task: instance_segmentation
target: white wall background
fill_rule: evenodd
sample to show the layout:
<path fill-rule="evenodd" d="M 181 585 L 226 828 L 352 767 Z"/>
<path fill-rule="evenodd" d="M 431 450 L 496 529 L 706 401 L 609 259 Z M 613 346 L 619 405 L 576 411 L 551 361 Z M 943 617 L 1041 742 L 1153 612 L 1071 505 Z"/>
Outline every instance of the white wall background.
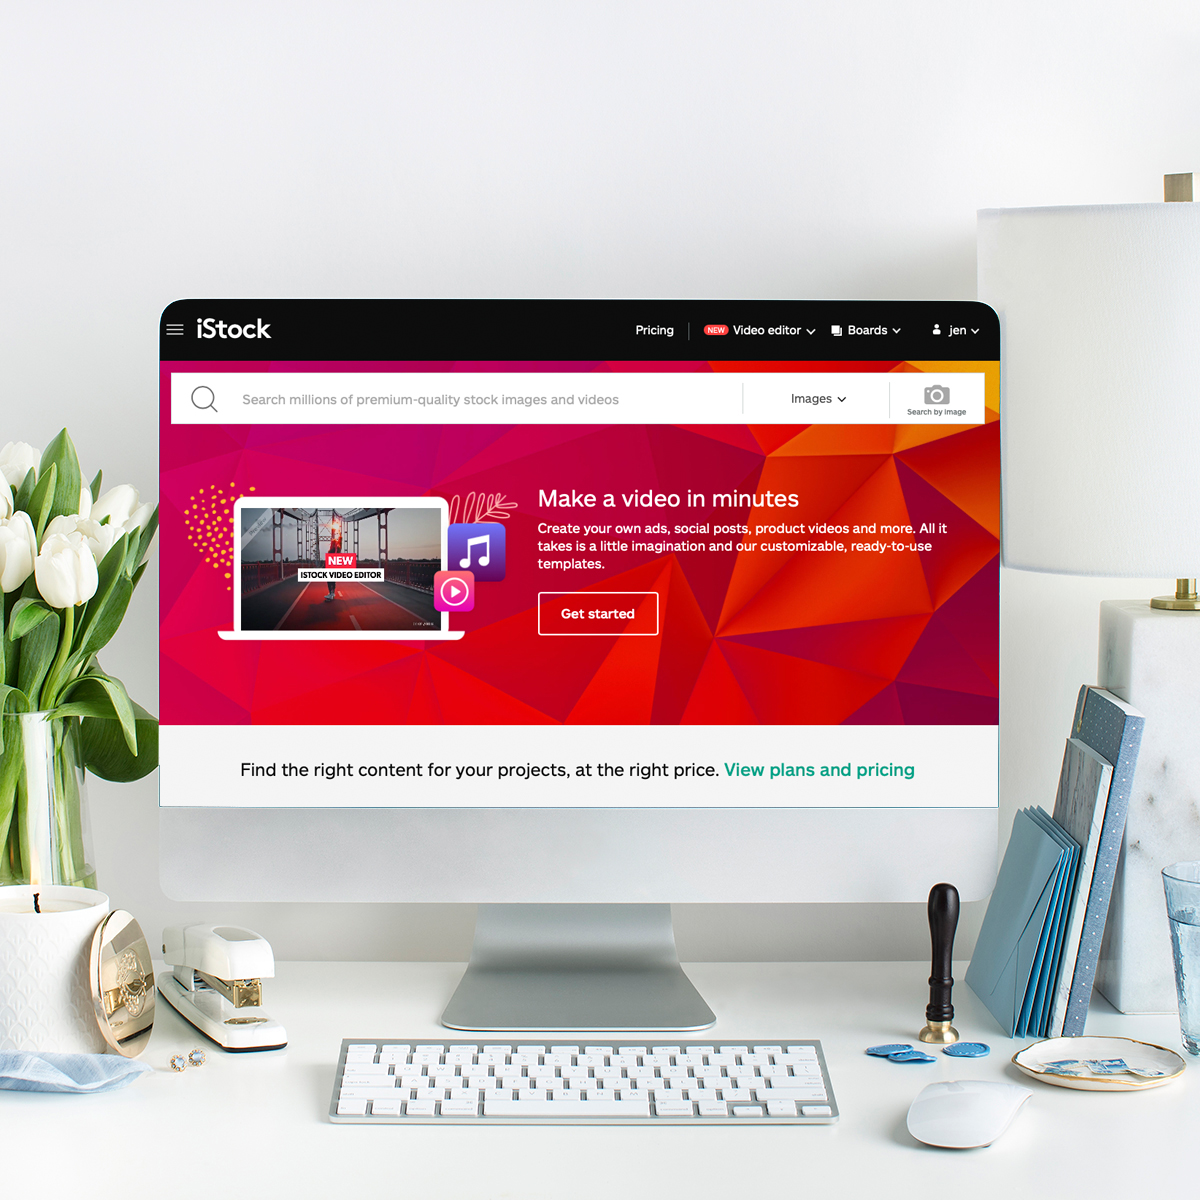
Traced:
<path fill-rule="evenodd" d="M 90 473 L 156 490 L 156 318 L 167 301 L 184 296 L 650 296 L 975 298 L 974 215 L 978 207 L 1160 200 L 1162 173 L 1200 169 L 1200 7 L 1192 0 L 869 0 L 757 2 L 373 2 L 20 3 L 0 3 L 0 436 L 43 444 L 66 423 Z M 465 958 L 474 912 L 463 905 L 181 905 L 166 899 L 158 883 L 155 779 L 126 787 L 93 781 L 92 798 L 101 884 L 155 936 L 166 922 L 238 920 L 264 933 L 282 958 Z M 1079 580 L 1003 573 L 1002 841 L 1018 806 L 1051 801 L 1077 687 L 1093 680 L 1099 599 L 1167 590 L 1164 581 Z M 887 906 L 686 906 L 675 910 L 680 952 L 687 959 L 920 958 L 929 948 L 923 905 Z M 149 573 L 105 662 L 149 708 L 156 708 L 156 581 Z M 958 953 L 969 955 L 983 906 L 965 906 Z"/>

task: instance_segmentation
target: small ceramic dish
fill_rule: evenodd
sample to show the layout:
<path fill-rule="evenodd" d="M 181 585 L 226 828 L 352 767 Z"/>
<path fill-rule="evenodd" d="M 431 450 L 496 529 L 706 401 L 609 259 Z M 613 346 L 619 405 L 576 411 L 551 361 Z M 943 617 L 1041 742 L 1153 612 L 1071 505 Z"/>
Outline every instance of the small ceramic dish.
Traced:
<path fill-rule="evenodd" d="M 1165 1085 L 1178 1078 L 1186 1068 L 1186 1061 L 1174 1051 L 1152 1044 L 1121 1037 L 1078 1036 L 1053 1038 L 1037 1042 L 1016 1053 L 1011 1061 L 1025 1074 L 1047 1084 L 1081 1090 L 1122 1091 L 1144 1090 Z M 1162 1076 L 1149 1078 L 1130 1075 L 1065 1076 L 1047 1073 L 1045 1064 L 1065 1060 L 1101 1060 L 1122 1058 L 1131 1068 L 1167 1072 Z"/>

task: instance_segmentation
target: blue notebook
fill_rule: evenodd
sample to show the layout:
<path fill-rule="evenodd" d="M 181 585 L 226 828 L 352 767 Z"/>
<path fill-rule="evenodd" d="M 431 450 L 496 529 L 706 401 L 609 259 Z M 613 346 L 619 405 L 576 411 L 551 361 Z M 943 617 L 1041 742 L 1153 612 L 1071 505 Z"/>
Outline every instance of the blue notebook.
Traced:
<path fill-rule="evenodd" d="M 1018 813 L 965 980 L 1010 1037 L 1035 1033 L 1047 1023 L 1061 951 L 1063 932 L 1079 857 L 1079 845 L 1040 810 L 1026 809 Z"/>

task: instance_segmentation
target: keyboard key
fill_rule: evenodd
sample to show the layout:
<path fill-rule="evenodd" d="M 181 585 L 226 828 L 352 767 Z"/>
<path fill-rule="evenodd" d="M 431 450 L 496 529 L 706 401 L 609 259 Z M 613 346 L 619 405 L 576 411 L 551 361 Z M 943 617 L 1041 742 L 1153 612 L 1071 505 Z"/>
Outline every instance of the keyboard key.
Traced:
<path fill-rule="evenodd" d="M 663 1100 L 656 1097 L 655 1104 L 655 1114 L 660 1117 L 674 1117 L 685 1116 L 689 1117 L 693 1115 L 692 1105 L 689 1101 L 677 1100 Z"/>
<path fill-rule="evenodd" d="M 377 1049 L 376 1043 L 351 1043 L 347 1045 L 347 1052 L 364 1051 L 369 1051 L 374 1054 Z"/>
<path fill-rule="evenodd" d="M 584 1052 L 589 1055 L 601 1055 L 608 1056 L 614 1053 L 613 1047 L 609 1046 L 585 1046 Z"/>
<path fill-rule="evenodd" d="M 408 1101 L 405 1107 L 405 1115 L 414 1117 L 419 1116 L 424 1116 L 431 1117 L 435 1115 L 435 1102 L 431 1100 L 416 1099 Z"/>
<path fill-rule="evenodd" d="M 469 1100 L 463 1099 L 449 1099 L 442 1102 L 440 1106 L 440 1116 L 466 1116 L 473 1117 L 477 1115 L 477 1101 L 473 1099 Z"/>
<path fill-rule="evenodd" d="M 817 1088 L 755 1088 L 755 1098 L 763 1103 L 772 1100 L 805 1101 L 822 1101 L 827 1099 L 827 1093 L 823 1087 Z"/>
<path fill-rule="evenodd" d="M 618 1117 L 650 1117 L 649 1100 L 582 1100 L 552 1099 L 539 1101 L 503 1100 L 484 1099 L 484 1117 L 591 1117 L 595 1118 Z"/>
<path fill-rule="evenodd" d="M 393 1087 L 382 1088 L 376 1087 L 349 1087 L 343 1086 L 340 1092 L 339 1099 L 354 1100 L 372 1100 L 377 1098 L 384 1099 L 398 1096 L 397 1090 Z"/>
<path fill-rule="evenodd" d="M 752 1099 L 750 1090 L 736 1087 L 721 1088 L 721 1097 L 725 1102 L 747 1101 Z"/>
<path fill-rule="evenodd" d="M 384 1044 L 381 1048 L 383 1052 L 392 1052 L 406 1054 L 412 1053 L 410 1044 Z"/>
<path fill-rule="evenodd" d="M 529 1045 L 521 1044 L 516 1047 L 516 1052 L 521 1054 L 540 1055 L 544 1054 L 548 1051 L 545 1045 Z"/>
<path fill-rule="evenodd" d="M 770 1117 L 794 1117 L 796 1114 L 796 1103 L 791 1100 L 773 1099 L 767 1101 L 767 1112 Z"/>
<path fill-rule="evenodd" d="M 763 1117 L 763 1109 L 758 1106 L 741 1106 L 735 1105 L 732 1109 L 733 1116 L 738 1117 Z"/>
<path fill-rule="evenodd" d="M 446 1052 L 446 1044 L 419 1044 L 415 1047 L 417 1052 L 433 1052 L 441 1054 Z"/>
<path fill-rule="evenodd" d="M 832 1108 L 828 1105 L 801 1105 L 801 1115 L 805 1117 L 823 1117 L 832 1116 Z"/>
<path fill-rule="evenodd" d="M 339 1099 L 337 1106 L 337 1116 L 366 1116 L 367 1099 Z"/>
<path fill-rule="evenodd" d="M 717 1101 L 706 1100 L 699 1102 L 697 1106 L 700 1117 L 725 1117 L 728 1115 L 726 1103 Z"/>
<path fill-rule="evenodd" d="M 399 1097 L 391 1099 L 377 1099 L 372 1102 L 371 1108 L 373 1116 L 398 1116 L 402 1114 L 402 1101 Z"/>

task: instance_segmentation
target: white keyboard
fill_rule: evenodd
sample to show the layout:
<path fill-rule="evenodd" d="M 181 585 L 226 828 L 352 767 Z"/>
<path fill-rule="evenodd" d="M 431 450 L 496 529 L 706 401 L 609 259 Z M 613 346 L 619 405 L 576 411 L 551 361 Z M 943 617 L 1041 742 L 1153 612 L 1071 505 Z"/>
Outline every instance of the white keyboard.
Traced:
<path fill-rule="evenodd" d="M 407 1042 L 396 1039 L 345 1039 L 342 1044 L 330 1108 L 330 1121 L 342 1123 L 490 1123 L 597 1124 L 696 1123 L 829 1124 L 839 1116 L 819 1041 L 719 1045 L 699 1042 L 625 1045 L 547 1042 Z"/>

